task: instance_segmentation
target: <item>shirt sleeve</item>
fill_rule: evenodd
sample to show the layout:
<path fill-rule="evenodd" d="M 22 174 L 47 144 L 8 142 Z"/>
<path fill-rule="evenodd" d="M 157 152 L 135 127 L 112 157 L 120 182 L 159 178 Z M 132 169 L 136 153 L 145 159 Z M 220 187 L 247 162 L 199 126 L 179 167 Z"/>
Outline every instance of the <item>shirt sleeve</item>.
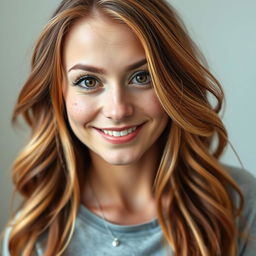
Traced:
<path fill-rule="evenodd" d="M 238 239 L 238 256 L 256 256 L 256 179 L 253 175 L 248 172 L 243 171 L 241 175 L 243 176 L 240 181 L 240 185 L 241 189 L 244 194 L 244 208 L 241 216 L 239 220 L 239 227 L 240 235 Z"/>
<path fill-rule="evenodd" d="M 4 236 L 2 244 L 2 253 L 0 255 L 3 256 L 11 256 L 8 248 L 9 238 L 11 231 L 12 228 L 10 227 L 8 227 L 5 229 Z M 36 251 L 33 254 L 33 256 L 36 256 L 43 255 L 43 252 L 41 255 L 39 252 L 39 255 L 36 247 Z"/>
<path fill-rule="evenodd" d="M 11 231 L 11 227 L 7 227 L 5 230 L 4 236 L 2 244 L 2 256 L 10 256 L 8 247 L 9 237 Z"/>
<path fill-rule="evenodd" d="M 247 232 L 247 235 L 245 235 L 245 241 L 242 242 L 240 248 L 241 246 L 241 251 L 239 255 L 240 256 L 255 256 L 256 254 L 256 217 L 255 208 L 254 211 L 253 215 L 249 216 L 249 218 L 247 218 L 248 224 L 248 228 L 245 232 Z M 243 239 L 243 235 L 241 239 L 242 241 Z M 255 201 L 254 202 L 255 204 Z M 248 233 L 247 231 L 248 230 Z"/>

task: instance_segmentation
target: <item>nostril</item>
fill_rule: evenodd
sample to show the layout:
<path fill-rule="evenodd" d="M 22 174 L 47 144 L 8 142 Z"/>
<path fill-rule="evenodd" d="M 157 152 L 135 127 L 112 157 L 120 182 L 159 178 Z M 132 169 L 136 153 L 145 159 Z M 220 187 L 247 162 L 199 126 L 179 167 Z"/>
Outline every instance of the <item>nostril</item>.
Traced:
<path fill-rule="evenodd" d="M 111 101 L 113 102 L 109 102 L 109 104 L 105 104 L 103 110 L 105 117 L 113 119 L 118 120 L 128 117 L 132 115 L 134 110 L 132 104 L 124 101 L 115 102 Z"/>

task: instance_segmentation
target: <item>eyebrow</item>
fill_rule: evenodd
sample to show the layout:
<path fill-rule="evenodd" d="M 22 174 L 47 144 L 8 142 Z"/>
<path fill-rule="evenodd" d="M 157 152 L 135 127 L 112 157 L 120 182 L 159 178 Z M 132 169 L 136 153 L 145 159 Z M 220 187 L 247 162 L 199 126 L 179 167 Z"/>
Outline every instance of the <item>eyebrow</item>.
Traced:
<path fill-rule="evenodd" d="M 78 70 L 76 69 L 88 71 L 95 73 L 101 74 L 105 74 L 107 73 L 105 69 L 92 66 L 81 64 L 76 64 L 67 71 L 70 72 L 72 70 Z M 147 60 L 145 59 L 143 59 L 126 67 L 126 71 L 130 71 L 139 67 L 147 63 Z"/>

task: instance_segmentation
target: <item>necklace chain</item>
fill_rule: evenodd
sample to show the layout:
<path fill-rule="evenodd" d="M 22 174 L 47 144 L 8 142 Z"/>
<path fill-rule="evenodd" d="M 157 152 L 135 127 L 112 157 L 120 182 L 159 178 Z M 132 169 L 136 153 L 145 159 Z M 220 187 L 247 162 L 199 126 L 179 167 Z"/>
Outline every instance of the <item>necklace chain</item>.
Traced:
<path fill-rule="evenodd" d="M 104 220 L 104 224 L 106 229 L 109 233 L 112 238 L 113 238 L 112 245 L 114 247 L 118 247 L 121 243 L 121 242 L 118 237 L 115 236 L 110 228 L 107 223 L 107 220 L 104 214 L 104 212 L 102 208 L 98 198 L 97 199 L 96 193 L 95 193 L 92 185 L 90 179 L 89 180 L 89 186 L 93 196 L 95 198 L 98 210 L 99 210 L 101 215 Z"/>

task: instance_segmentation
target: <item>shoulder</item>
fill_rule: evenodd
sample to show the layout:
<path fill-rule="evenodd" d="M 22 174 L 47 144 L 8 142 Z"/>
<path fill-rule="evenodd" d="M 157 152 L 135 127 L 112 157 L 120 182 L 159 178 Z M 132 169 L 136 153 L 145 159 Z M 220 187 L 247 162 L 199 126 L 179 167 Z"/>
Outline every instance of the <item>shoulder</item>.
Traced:
<path fill-rule="evenodd" d="M 240 189 L 243 194 L 244 200 L 244 206 L 242 212 L 237 221 L 238 229 L 239 233 L 238 242 L 238 255 L 251 256 L 255 255 L 256 247 L 256 179 L 254 175 L 248 171 L 240 168 L 227 165 L 223 165 L 225 169 L 236 182 Z"/>
<path fill-rule="evenodd" d="M 7 227 L 6 227 L 4 231 L 2 232 L 4 232 L 4 236 L 2 242 L 2 246 L 1 250 L 0 255 L 5 256 L 11 256 L 10 252 L 9 251 L 9 240 L 10 234 L 12 230 L 12 228 L 13 227 L 9 226 Z M 41 251 L 40 247 L 39 249 L 36 243 L 36 250 L 33 254 L 33 256 L 37 256 L 42 255 L 44 254 L 39 254 Z"/>
<path fill-rule="evenodd" d="M 8 246 L 10 233 L 11 231 L 11 227 L 8 226 L 4 231 L 4 235 L 2 243 L 2 256 L 8 256 L 10 255 L 9 252 Z"/>
<path fill-rule="evenodd" d="M 246 170 L 241 168 L 228 165 L 223 165 L 228 174 L 232 177 L 239 187 L 243 195 L 244 199 L 244 208 L 243 213 L 247 215 L 248 214 L 250 214 L 255 213 L 255 217 L 256 215 L 256 177 L 250 172 Z M 231 195 L 235 201 L 237 198 L 235 195 L 231 194 Z"/>
<path fill-rule="evenodd" d="M 10 252 L 9 251 L 9 241 L 11 232 L 13 227 L 12 224 L 8 223 L 3 231 L 3 237 L 1 249 L 0 255 L 5 256 L 11 256 Z M 20 211 L 18 211 L 15 215 L 14 220 L 17 219 L 20 214 Z M 34 256 L 38 256 L 38 253 L 36 252 L 32 255 Z"/>
<path fill-rule="evenodd" d="M 254 195 L 254 199 L 255 199 L 256 193 L 256 177 L 250 172 L 248 170 L 237 167 L 232 166 L 230 165 L 222 164 L 228 174 L 235 180 L 237 184 L 240 188 L 242 192 L 243 192 L 245 197 L 249 197 Z"/>
<path fill-rule="evenodd" d="M 255 182 L 256 182 L 256 178 L 252 173 L 247 170 L 242 168 L 229 165 L 225 164 L 222 164 L 222 165 L 225 169 L 233 178 L 238 180 L 242 182 L 244 181 L 249 182 L 247 181 L 251 180 Z"/>

